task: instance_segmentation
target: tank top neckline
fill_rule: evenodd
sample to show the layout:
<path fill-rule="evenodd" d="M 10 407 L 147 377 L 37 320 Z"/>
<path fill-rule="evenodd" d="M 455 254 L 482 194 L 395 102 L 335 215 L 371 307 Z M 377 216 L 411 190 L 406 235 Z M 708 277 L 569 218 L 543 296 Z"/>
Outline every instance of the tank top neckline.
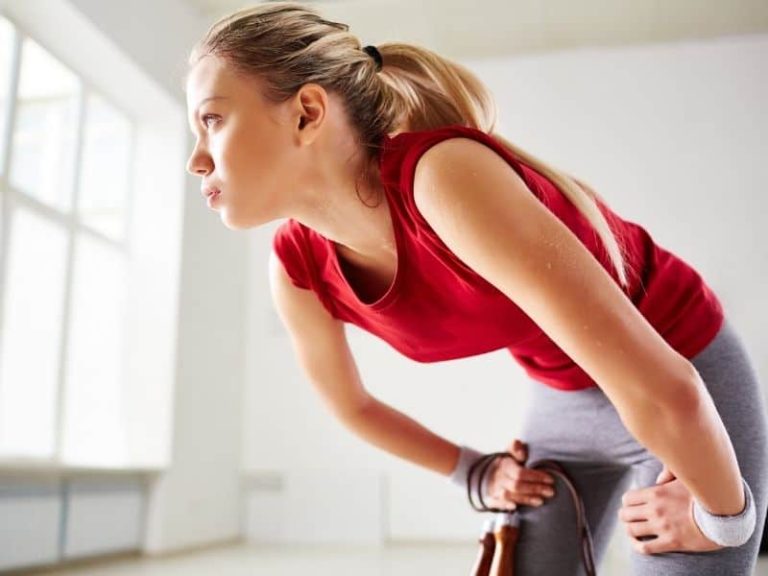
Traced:
<path fill-rule="evenodd" d="M 380 297 L 372 302 L 364 302 L 352 286 L 342 269 L 335 242 L 323 236 L 323 240 L 327 243 L 333 265 L 346 290 L 350 292 L 356 304 L 363 308 L 378 310 L 390 304 L 398 296 L 398 290 L 403 274 L 404 263 L 403 256 L 405 252 L 400 224 L 397 212 L 393 205 L 392 195 L 384 178 L 382 182 L 393 229 L 396 251 L 396 266 L 394 275 L 389 286 Z M 407 132 L 402 132 L 392 137 L 384 135 L 381 145 L 379 159 L 380 174 L 384 174 L 384 167 L 385 157 L 389 150 L 391 142 Z"/>

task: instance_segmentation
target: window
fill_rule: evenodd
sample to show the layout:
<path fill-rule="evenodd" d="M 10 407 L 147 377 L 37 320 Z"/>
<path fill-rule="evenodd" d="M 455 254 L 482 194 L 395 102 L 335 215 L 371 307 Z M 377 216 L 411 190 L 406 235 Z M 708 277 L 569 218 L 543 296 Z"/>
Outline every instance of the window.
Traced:
<path fill-rule="evenodd" d="M 131 173 L 130 167 L 132 156 L 133 132 L 131 122 L 108 102 L 97 94 L 91 93 L 86 98 L 83 147 L 80 165 L 81 169 L 79 184 L 79 216 L 82 224 L 116 240 L 124 240 L 127 232 L 128 217 L 126 213 L 127 201 L 131 188 Z"/>
<path fill-rule="evenodd" d="M 5 174 L 5 159 L 7 115 L 5 112 L 10 102 L 11 78 L 11 68 L 13 61 L 13 45 L 14 41 L 13 30 L 10 24 L 5 20 L 0 17 L 0 174 Z"/>
<path fill-rule="evenodd" d="M 126 423 L 123 412 L 125 334 L 130 246 L 129 208 L 133 191 L 134 122 L 113 103 L 87 86 L 83 80 L 36 41 L 15 29 L 8 20 L 0 18 L 0 101 L 0 151 L 8 170 L 1 179 L 2 209 L 0 315 L 0 457 L 53 459 L 65 462 L 106 463 L 125 446 Z"/>
<path fill-rule="evenodd" d="M 71 207 L 79 94 L 79 83 L 77 77 L 56 61 L 31 39 L 24 39 L 21 48 L 21 61 L 12 138 L 9 183 L 15 190 L 60 212 L 68 212 Z"/>

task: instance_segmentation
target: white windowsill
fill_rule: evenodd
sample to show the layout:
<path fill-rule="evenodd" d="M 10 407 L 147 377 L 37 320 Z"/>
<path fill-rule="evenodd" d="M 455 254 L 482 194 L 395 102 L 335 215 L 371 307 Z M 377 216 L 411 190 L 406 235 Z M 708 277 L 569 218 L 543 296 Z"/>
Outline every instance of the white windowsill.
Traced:
<path fill-rule="evenodd" d="M 164 467 L 150 467 L 128 468 L 116 466 L 85 466 L 62 463 L 56 460 L 50 459 L 20 458 L 0 458 L 0 477 L 17 476 L 56 476 L 60 477 L 88 475 L 121 476 L 130 476 L 159 474 L 167 469 Z"/>

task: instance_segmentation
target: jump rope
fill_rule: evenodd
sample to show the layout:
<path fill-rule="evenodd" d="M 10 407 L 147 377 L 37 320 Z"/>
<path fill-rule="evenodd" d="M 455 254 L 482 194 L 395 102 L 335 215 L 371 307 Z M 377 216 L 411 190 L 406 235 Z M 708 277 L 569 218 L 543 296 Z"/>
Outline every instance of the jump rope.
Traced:
<path fill-rule="evenodd" d="M 496 512 L 496 518 L 487 520 L 483 529 L 483 534 L 479 540 L 480 548 L 471 576 L 514 576 L 514 562 L 517 552 L 517 545 L 521 532 L 521 528 L 517 510 L 513 511 L 486 506 L 482 494 L 482 487 L 486 473 L 496 459 L 505 457 L 512 458 L 519 463 L 509 452 L 497 452 L 484 455 L 471 465 L 468 473 L 467 496 L 471 506 L 478 512 Z M 596 576 L 592 537 L 587 523 L 583 502 L 571 479 L 561 464 L 554 460 L 542 460 L 528 467 L 533 469 L 544 470 L 561 478 L 571 494 L 576 509 L 577 527 L 580 554 L 587 576 Z M 477 486 L 477 494 L 481 506 L 476 505 L 472 497 L 472 485 Z M 475 485 L 472 481 L 473 476 L 479 469 L 479 480 Z"/>

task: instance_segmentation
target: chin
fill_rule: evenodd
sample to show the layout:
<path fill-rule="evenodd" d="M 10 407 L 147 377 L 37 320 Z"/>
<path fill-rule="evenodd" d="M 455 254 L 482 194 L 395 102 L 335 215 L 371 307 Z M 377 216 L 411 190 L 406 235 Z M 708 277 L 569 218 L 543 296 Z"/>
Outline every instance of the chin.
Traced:
<path fill-rule="evenodd" d="M 229 229 L 235 231 L 243 230 L 251 227 L 247 224 L 239 221 L 235 221 L 222 217 L 222 221 L 225 226 Z"/>
<path fill-rule="evenodd" d="M 232 214 L 226 210 L 222 210 L 221 215 L 221 222 L 229 229 L 235 231 L 250 229 L 261 225 L 263 223 L 253 218 L 241 217 Z"/>

